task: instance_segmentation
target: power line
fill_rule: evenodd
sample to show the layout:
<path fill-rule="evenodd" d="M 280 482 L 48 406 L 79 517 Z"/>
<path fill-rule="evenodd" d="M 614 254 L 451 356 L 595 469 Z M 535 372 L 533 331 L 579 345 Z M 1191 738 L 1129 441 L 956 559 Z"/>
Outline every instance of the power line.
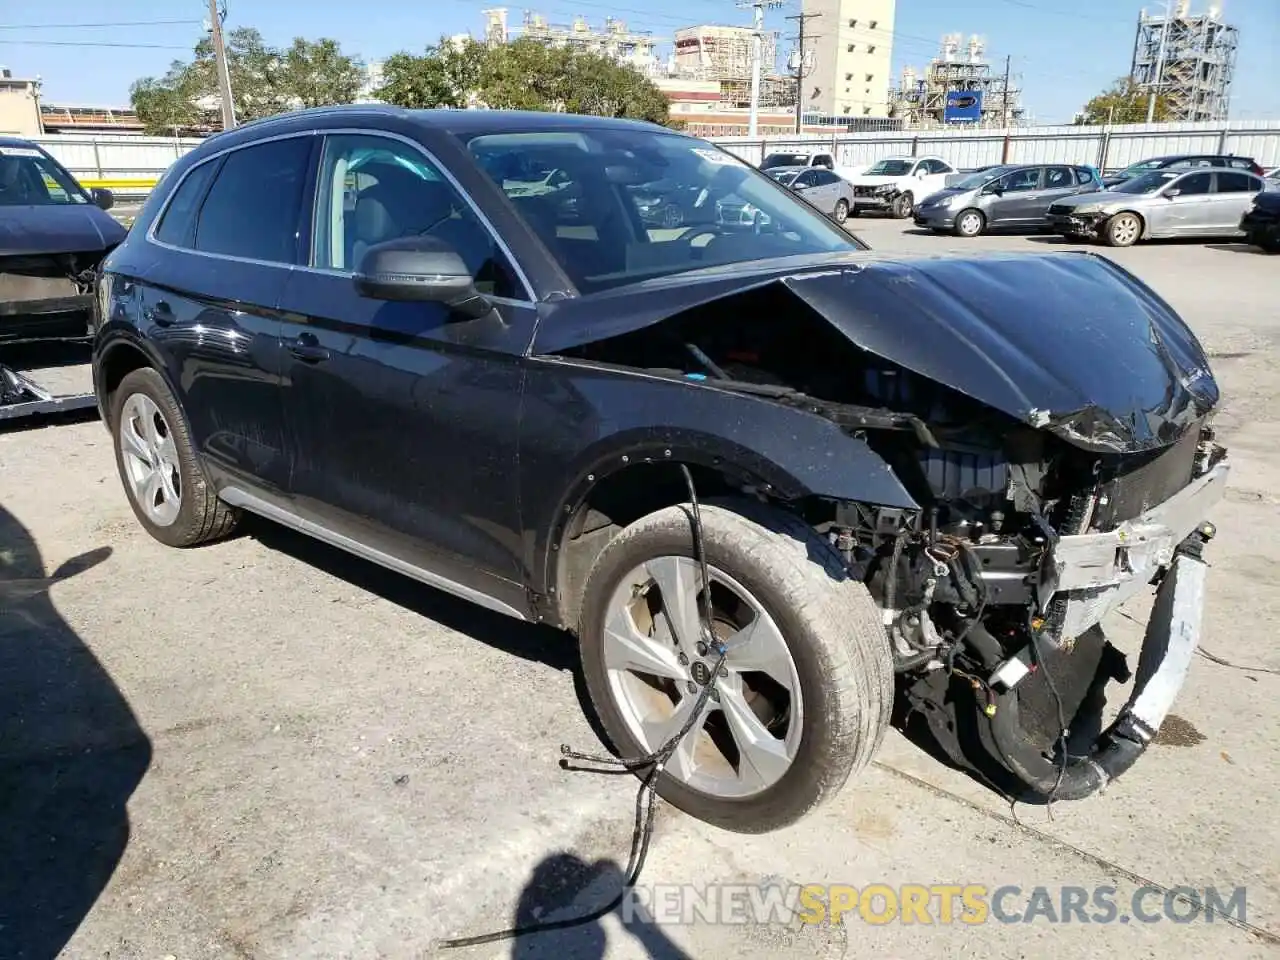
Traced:
<path fill-rule="evenodd" d="M 33 24 L 0 24 L 0 30 L 15 30 L 19 29 L 32 30 L 57 29 L 85 29 L 179 25 L 193 25 L 201 23 L 201 20 L 187 19 L 160 19 L 158 20 L 123 21 L 87 23 L 55 23 Z"/>
<path fill-rule="evenodd" d="M 799 134 L 802 128 L 803 106 L 803 92 L 806 64 L 806 24 L 808 20 L 822 16 L 822 13 L 806 13 L 802 13 L 786 17 L 785 19 L 798 21 L 799 26 L 798 35 L 798 46 L 795 69 L 796 85 L 795 126 L 795 133 Z"/>
<path fill-rule="evenodd" d="M 179 50 L 190 52 L 193 47 L 161 44 L 100 41 L 55 41 L 20 39 L 0 39 L 0 45 L 45 46 L 76 47 L 146 49 Z"/>

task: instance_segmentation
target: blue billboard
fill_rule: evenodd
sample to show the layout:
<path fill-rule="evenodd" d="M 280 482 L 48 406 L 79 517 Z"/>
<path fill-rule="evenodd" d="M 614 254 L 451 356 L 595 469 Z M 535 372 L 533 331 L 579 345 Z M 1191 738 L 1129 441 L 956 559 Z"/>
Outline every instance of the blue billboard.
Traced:
<path fill-rule="evenodd" d="M 983 90 L 973 91 L 948 91 L 942 120 L 946 123 L 967 122 L 978 122 L 981 118 Z"/>

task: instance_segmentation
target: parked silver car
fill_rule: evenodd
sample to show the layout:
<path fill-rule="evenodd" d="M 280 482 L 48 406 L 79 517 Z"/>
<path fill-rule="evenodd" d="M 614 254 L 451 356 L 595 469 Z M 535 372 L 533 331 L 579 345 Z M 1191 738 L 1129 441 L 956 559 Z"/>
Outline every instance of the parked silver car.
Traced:
<path fill-rule="evenodd" d="M 1075 165 L 1056 164 L 1052 165 L 1000 165 L 977 171 L 921 201 L 913 211 L 915 225 L 939 231 L 950 230 L 961 236 L 972 237 L 991 229 L 1026 229 L 1043 227 L 1048 209 L 1056 201 L 1081 193 L 1102 190 L 1101 180 L 1094 168 Z"/>
<path fill-rule="evenodd" d="M 1054 231 L 1073 238 L 1099 238 L 1111 246 L 1124 247 L 1143 239 L 1171 237 L 1231 237 L 1243 235 L 1238 223 L 1251 206 L 1255 195 L 1266 188 L 1262 178 L 1245 170 L 1211 169 L 1191 170 L 1166 169 L 1153 171 L 1098 194 L 1072 197 L 1055 202 L 1049 209 L 1048 222 Z"/>
<path fill-rule="evenodd" d="M 798 193 L 809 203 L 842 224 L 847 220 L 853 205 L 853 186 L 830 170 L 815 168 L 785 168 L 775 169 L 766 171 L 782 184 Z"/>

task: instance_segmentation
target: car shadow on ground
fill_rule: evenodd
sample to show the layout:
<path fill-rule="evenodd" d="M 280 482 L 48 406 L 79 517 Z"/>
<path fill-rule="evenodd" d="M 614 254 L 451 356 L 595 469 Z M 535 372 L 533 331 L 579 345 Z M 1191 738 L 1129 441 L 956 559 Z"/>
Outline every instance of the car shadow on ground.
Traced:
<path fill-rule="evenodd" d="M 112 551 L 104 547 L 69 560 L 48 576 L 33 537 L 17 518 L 0 506 L 0 956 L 25 960 L 44 960 L 58 956 L 113 875 L 131 835 L 126 804 L 151 763 L 151 746 L 119 688 L 72 628 L 61 618 L 48 593 L 50 587 L 106 560 Z"/>
<path fill-rule="evenodd" d="M 1269 256 L 1270 254 L 1259 247 L 1240 241 L 1242 242 L 1233 242 L 1211 243 L 1205 245 L 1206 249 L 1221 251 L 1225 252 L 1249 254 L 1261 256 Z"/>
<path fill-rule="evenodd" d="M 581 668 L 576 639 L 569 633 L 546 626 L 525 623 L 483 608 L 287 528 L 252 515 L 246 515 L 243 529 L 245 534 L 269 549 L 283 553 L 432 621 L 517 657 L 546 664 L 554 669 L 571 673 L 576 695 L 593 732 L 604 745 L 609 742 L 590 702 Z"/>

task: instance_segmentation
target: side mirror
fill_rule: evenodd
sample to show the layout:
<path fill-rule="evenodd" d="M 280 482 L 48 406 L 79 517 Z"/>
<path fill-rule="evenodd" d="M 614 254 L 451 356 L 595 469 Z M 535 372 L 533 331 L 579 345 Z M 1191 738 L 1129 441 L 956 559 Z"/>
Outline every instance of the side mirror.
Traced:
<path fill-rule="evenodd" d="M 104 211 L 109 210 L 114 206 L 114 197 L 113 192 L 109 189 L 96 187 L 91 189 L 90 194 L 92 200 L 94 204 Z"/>
<path fill-rule="evenodd" d="M 806 183 L 793 184 L 793 189 L 796 191 L 803 191 L 809 189 L 810 184 Z"/>
<path fill-rule="evenodd" d="M 493 309 L 492 303 L 476 290 L 470 271 L 458 253 L 440 240 L 424 237 L 410 237 L 389 241 L 370 247 L 361 258 L 353 279 L 358 294 L 363 297 L 391 301 L 433 302 L 442 304 L 460 318 L 477 319 L 488 315 Z"/>
<path fill-rule="evenodd" d="M 984 188 L 982 192 L 985 194 L 991 194 L 999 196 L 1003 194 L 1004 190 L 1002 185 L 997 182 L 990 184 Z"/>
<path fill-rule="evenodd" d="M 1164 197 L 1167 199 L 1171 199 L 1180 195 L 1181 194 L 1181 190 L 1177 188 L 1174 188 L 1169 190 L 1164 193 Z"/>

